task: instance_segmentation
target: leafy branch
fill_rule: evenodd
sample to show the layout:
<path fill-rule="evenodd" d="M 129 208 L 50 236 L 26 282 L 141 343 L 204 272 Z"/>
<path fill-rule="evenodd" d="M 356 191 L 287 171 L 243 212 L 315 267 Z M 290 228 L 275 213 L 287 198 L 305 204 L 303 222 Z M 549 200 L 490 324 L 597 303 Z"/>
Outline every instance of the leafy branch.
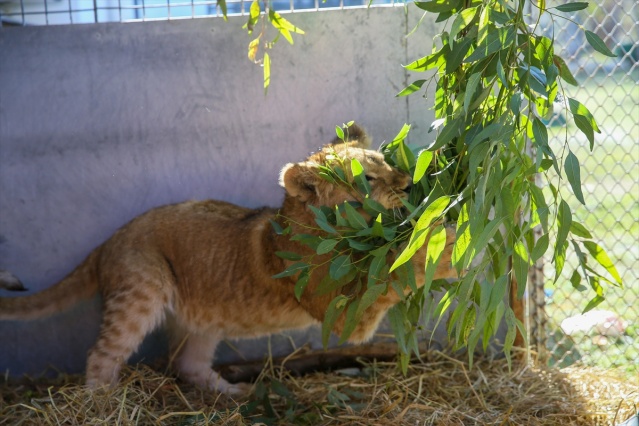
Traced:
<path fill-rule="evenodd" d="M 251 36 L 256 28 L 260 30 L 256 37 L 248 44 L 248 57 L 253 63 L 263 66 L 264 91 L 266 93 L 270 85 L 271 67 L 271 61 L 269 52 L 282 35 L 292 46 L 294 43 L 292 33 L 303 35 L 305 32 L 284 18 L 277 12 L 271 9 L 267 0 L 262 1 L 263 11 L 259 0 L 254 0 L 249 9 L 249 15 L 247 23 L 243 26 Z M 270 41 L 266 40 L 268 27 L 267 23 L 270 23 L 273 28 L 278 31 L 274 39 Z M 225 18 L 226 16 L 225 7 L 222 8 Z M 260 47 L 262 50 L 262 54 L 260 58 Z"/>
<path fill-rule="evenodd" d="M 480 339 L 485 349 L 503 320 L 508 328 L 502 347 L 509 362 L 517 330 L 525 337 L 524 327 L 505 298 L 514 287 L 520 300 L 525 293 L 529 268 L 550 250 L 556 284 L 564 268 L 568 249 L 574 250 L 580 264 L 569 280 L 576 291 L 590 288 L 594 295 L 584 309 L 590 310 L 604 300 L 604 285 L 622 286 L 621 278 L 610 258 L 585 226 L 573 219 L 573 213 L 565 199 L 566 179 L 571 193 L 584 205 L 579 161 L 566 140 L 562 145 L 550 140 L 544 120 L 550 117 L 555 103 L 565 103 L 575 125 L 594 149 L 594 135 L 601 132 L 592 113 L 579 101 L 564 95 L 562 83 L 577 84 L 564 59 L 554 53 L 555 39 L 534 33 L 538 25 L 527 25 L 526 0 L 436 0 L 414 3 L 417 8 L 437 15 L 436 22 L 449 22 L 448 29 L 440 32 L 433 52 L 404 66 L 411 72 L 432 72 L 430 77 L 416 80 L 396 95 L 407 97 L 434 83 L 435 141 L 415 147 L 406 142 L 410 127 L 406 124 L 395 138 L 381 147 L 387 162 L 414 177 L 404 214 L 386 211 L 371 200 L 360 165 L 336 163 L 322 171 L 324 178 L 334 183 L 349 185 L 363 195 L 364 203 L 314 209 L 316 223 L 326 234 L 322 236 L 298 235 L 292 236 L 321 254 L 332 253 L 329 274 L 319 287 L 333 291 L 354 283 L 357 291 L 336 296 L 329 306 L 323 328 L 324 344 L 337 317 L 346 311 L 346 326 L 340 340 L 345 340 L 367 306 L 391 287 L 401 296 L 408 287 L 412 291 L 389 311 L 390 322 L 402 352 L 400 363 L 405 372 L 411 351 L 417 353 L 417 335 L 422 314 L 439 324 L 448 312 L 446 329 L 455 349 L 467 346 L 470 360 Z M 458 282 L 433 281 L 433 273 L 443 249 L 441 238 L 426 239 L 426 235 L 441 236 L 443 219 L 456 223 L 457 239 L 452 252 L 452 264 L 462 275 Z M 299 275 L 295 293 L 299 295 L 313 270 L 313 257 L 302 259 L 280 274 Z M 427 244 L 423 283 L 416 282 L 411 259 L 423 244 Z M 535 4 L 540 14 L 581 10 L 588 5 L 584 2 L 568 3 L 548 9 L 542 0 Z M 586 30 L 586 39 L 595 50 L 607 56 L 614 56 L 597 35 Z M 350 183 L 342 170 L 349 166 L 356 181 Z M 444 292 L 438 301 L 434 291 Z M 342 128 L 335 133 L 343 138 Z M 395 259 L 389 266 L 388 255 Z"/>

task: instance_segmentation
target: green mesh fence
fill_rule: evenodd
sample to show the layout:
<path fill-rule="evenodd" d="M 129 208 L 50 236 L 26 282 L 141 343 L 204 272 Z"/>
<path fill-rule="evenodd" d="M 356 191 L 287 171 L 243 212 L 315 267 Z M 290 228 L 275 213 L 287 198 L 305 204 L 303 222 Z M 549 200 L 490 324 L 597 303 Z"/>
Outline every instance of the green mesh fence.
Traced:
<path fill-rule="evenodd" d="M 575 364 L 608 368 L 619 367 L 634 375 L 639 371 L 639 81 L 639 3 L 634 0 L 599 0 L 591 3 L 589 8 L 569 16 L 571 21 L 554 19 L 556 47 L 579 81 L 580 87 L 564 86 L 567 96 L 574 96 L 588 107 L 597 120 L 602 132 L 596 135 L 594 152 L 590 152 L 588 142 L 561 108 L 556 108 L 551 123 L 551 133 L 558 148 L 566 139 L 582 165 L 581 173 L 586 206 L 581 206 L 576 199 L 569 200 L 575 219 L 587 225 L 615 263 L 624 283 L 624 289 L 608 286 L 606 300 L 589 313 L 580 315 L 594 293 L 587 285 L 574 289 L 569 277 L 577 264 L 576 256 L 567 259 L 565 268 L 557 283 L 553 284 L 555 272 L 551 261 L 547 258 L 542 268 L 533 269 L 531 280 L 533 284 L 529 296 L 529 325 L 531 341 L 548 363 L 562 367 Z M 620 55 L 616 58 L 607 58 L 594 51 L 588 44 L 577 24 L 598 34 L 614 52 Z"/>

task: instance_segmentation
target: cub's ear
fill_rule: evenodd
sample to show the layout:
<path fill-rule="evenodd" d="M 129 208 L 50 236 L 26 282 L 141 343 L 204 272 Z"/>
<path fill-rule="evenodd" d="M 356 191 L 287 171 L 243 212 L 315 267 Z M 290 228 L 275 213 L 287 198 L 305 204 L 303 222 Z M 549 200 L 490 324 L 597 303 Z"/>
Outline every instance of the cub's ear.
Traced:
<path fill-rule="evenodd" d="M 325 182 L 317 173 L 317 165 L 309 162 L 303 163 L 288 163 L 282 170 L 280 176 L 280 185 L 285 188 L 288 194 L 301 200 L 306 202 L 317 196 L 319 187 Z"/>
<path fill-rule="evenodd" d="M 355 147 L 360 148 L 368 149 L 371 145 L 371 140 L 365 131 L 365 130 L 360 127 L 356 124 L 352 124 L 352 125 L 348 127 L 343 129 L 344 133 L 344 141 L 337 137 L 331 142 L 331 145 L 335 145 L 340 144 L 345 142 L 350 144 Z"/>

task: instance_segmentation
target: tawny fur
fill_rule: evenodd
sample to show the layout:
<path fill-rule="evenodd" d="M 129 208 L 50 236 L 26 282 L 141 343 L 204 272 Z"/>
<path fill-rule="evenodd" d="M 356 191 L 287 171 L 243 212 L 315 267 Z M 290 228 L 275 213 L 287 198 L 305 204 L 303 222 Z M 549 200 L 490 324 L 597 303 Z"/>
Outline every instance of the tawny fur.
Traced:
<path fill-rule="evenodd" d="M 350 133 L 351 143 L 328 146 L 301 163 L 289 164 L 281 171 L 281 183 L 287 191 L 281 209 L 250 209 L 215 200 L 187 202 L 153 209 L 131 221 L 95 250 L 68 276 L 59 283 L 37 294 L 15 298 L 0 298 L 0 320 L 22 320 L 44 317 L 63 310 L 100 292 L 105 302 L 100 337 L 88 354 L 86 377 L 88 385 L 94 387 L 116 383 L 122 364 L 135 352 L 145 336 L 161 324 L 166 324 L 169 331 L 175 368 L 182 378 L 201 387 L 228 393 L 236 393 L 246 391 L 244 384 L 229 384 L 211 368 L 216 345 L 222 340 L 260 336 L 291 329 L 304 328 L 322 321 L 329 302 L 337 293 L 319 296 L 313 292 L 322 277 L 328 273 L 327 266 L 314 273 L 300 302 L 294 297 L 294 278 L 272 279 L 273 275 L 283 271 L 289 263 L 275 255 L 276 250 L 310 254 L 308 248 L 274 232 L 271 221 L 277 221 L 284 227 L 291 225 L 292 232 L 310 233 L 308 226 L 315 227 L 314 216 L 308 206 L 334 206 L 348 200 L 358 200 L 362 196 L 347 187 L 332 184 L 320 177 L 317 166 L 326 162 L 334 153 L 346 159 L 347 166 L 352 158 L 358 159 L 371 179 L 372 197 L 387 208 L 401 207 L 400 199 L 409 183 L 409 176 L 387 165 L 380 153 L 358 147 L 369 142 L 366 135 L 356 126 Z M 351 342 L 362 342 L 372 337 L 386 311 L 400 300 L 399 295 L 390 290 L 365 311 L 363 319 L 353 332 Z M 454 231 L 448 230 L 448 245 L 435 277 L 450 277 L 456 275 L 450 264 L 450 245 L 454 240 Z M 423 249 L 416 256 L 417 281 L 423 286 Z M 334 331 L 341 334 L 344 324 L 344 316 L 338 320 Z M 319 265 L 331 259 L 328 255 L 314 257 Z M 341 291 L 353 291 L 347 286 Z"/>

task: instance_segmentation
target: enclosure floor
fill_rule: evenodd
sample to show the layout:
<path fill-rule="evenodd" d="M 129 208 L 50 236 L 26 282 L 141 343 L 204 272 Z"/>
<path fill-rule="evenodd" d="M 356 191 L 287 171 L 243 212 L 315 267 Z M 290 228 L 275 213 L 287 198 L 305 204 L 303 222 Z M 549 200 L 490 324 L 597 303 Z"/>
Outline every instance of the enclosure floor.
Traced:
<path fill-rule="evenodd" d="M 485 425 L 615 425 L 636 414 L 639 407 L 639 387 L 636 380 L 614 371 L 588 368 L 572 368 L 557 370 L 514 364 L 511 370 L 504 359 L 476 359 L 471 369 L 465 359 L 458 359 L 440 352 L 426 352 L 422 359 L 410 365 L 406 377 L 399 373 L 395 363 L 367 363 L 358 367 L 329 372 L 318 372 L 297 377 L 267 363 L 250 397 L 232 399 L 223 395 L 199 390 L 142 365 L 125 368 L 120 385 L 108 391 L 91 392 L 82 385 L 82 378 L 77 376 L 60 376 L 55 379 L 4 381 L 0 387 L 0 424 L 12 425 L 161 424 L 201 425 L 212 424 L 271 424 L 348 425 L 457 425 L 462 424 Z"/>

